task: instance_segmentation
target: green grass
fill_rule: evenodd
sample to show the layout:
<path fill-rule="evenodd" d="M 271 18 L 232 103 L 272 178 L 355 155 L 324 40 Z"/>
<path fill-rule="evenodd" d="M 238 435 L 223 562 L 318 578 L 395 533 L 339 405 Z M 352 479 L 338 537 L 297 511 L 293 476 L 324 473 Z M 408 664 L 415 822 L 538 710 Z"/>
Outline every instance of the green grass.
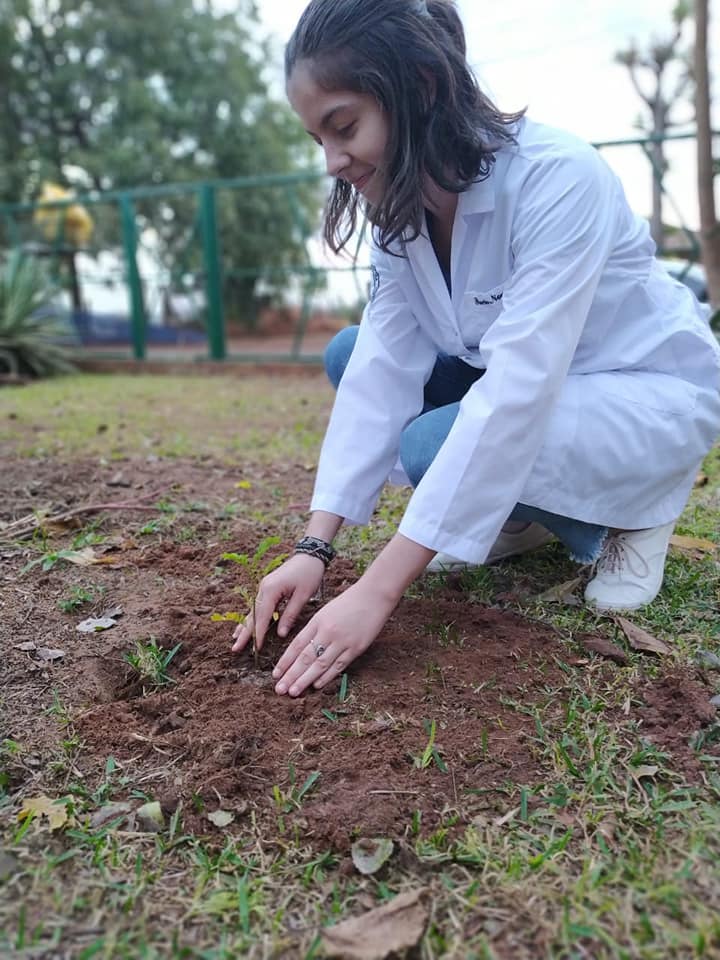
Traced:
<path fill-rule="evenodd" d="M 75 375 L 33 383 L 21 389 L 0 391 L 0 440 L 6 453 L 30 457 L 103 457 L 110 460 L 131 456 L 208 457 L 237 461 L 240 454 L 258 463 L 282 458 L 312 464 L 325 427 L 331 391 L 321 377 L 235 377 Z"/>
<path fill-rule="evenodd" d="M 92 783 L 78 780 L 74 766 L 82 749 L 61 696 L 41 722 L 59 725 L 59 753 L 44 775 L 46 792 L 64 803 L 69 822 L 53 834 L 41 818 L 16 819 L 21 799 L 12 784 L 34 770 L 26 745 L 9 738 L 0 743 L 0 819 L 5 859 L 1 854 L 0 954 L 22 957 L 68 955 L 74 958 L 211 960 L 321 956 L 317 934 L 324 927 L 410 888 L 428 887 L 433 909 L 417 955 L 424 960 L 447 957 L 465 960 L 561 958 L 565 960 L 658 960 L 720 957 L 720 767 L 716 755 L 720 728 L 711 726 L 694 744 L 701 776 L 692 784 L 646 736 L 626 705 L 638 703 L 638 685 L 654 675 L 688 666 L 702 649 L 720 652 L 720 570 L 716 553 L 698 557 L 672 550 L 661 597 L 631 620 L 670 643 L 674 653 L 664 661 L 630 651 L 612 617 L 537 599 L 549 588 L 578 574 L 557 544 L 512 562 L 467 574 L 463 580 L 466 602 L 501 603 L 512 612 L 548 624 L 575 654 L 580 634 L 602 632 L 627 650 L 629 667 L 609 672 L 597 658 L 565 674 L 564 685 L 527 704 L 520 685 L 514 707 L 534 718 L 532 749 L 545 774 L 538 784 L 515 782 L 511 770 L 503 793 L 467 792 L 432 831 L 411 811 L 396 853 L 376 877 L 361 877 L 332 851 L 307 845 L 302 828 L 302 803 L 318 779 L 295 780 L 294 770 L 269 798 L 285 821 L 282 842 L 268 844 L 251 812 L 225 830 L 209 829 L 206 836 L 190 835 L 182 828 L 186 811 L 179 807 L 159 833 L 128 832 L 121 813 L 100 824 L 93 816 L 130 793 L 137 805 L 153 796 L 110 757 L 102 777 Z M 0 393 L 0 411 L 4 448 L 23 455 L 92 456 L 217 456 L 255 461 L 314 461 L 330 401 L 329 392 L 312 381 L 214 378 L 76 377 Z M 397 526 L 408 492 L 388 489 L 369 528 L 345 528 L 338 542 L 362 570 Z M 720 448 L 704 464 L 709 483 L 695 490 L 677 532 L 720 543 Z M 437 765 L 433 720 L 429 717 L 416 745 L 420 765 Z M 413 586 L 409 596 L 432 596 L 444 579 L 431 576 Z M 443 646 L 457 642 L 449 626 L 435 623 L 441 664 Z M 182 541 L 184 527 L 174 523 L 162 533 Z M 329 704 L 329 723 L 348 692 Z M 707 676 L 720 691 L 720 672 Z"/>

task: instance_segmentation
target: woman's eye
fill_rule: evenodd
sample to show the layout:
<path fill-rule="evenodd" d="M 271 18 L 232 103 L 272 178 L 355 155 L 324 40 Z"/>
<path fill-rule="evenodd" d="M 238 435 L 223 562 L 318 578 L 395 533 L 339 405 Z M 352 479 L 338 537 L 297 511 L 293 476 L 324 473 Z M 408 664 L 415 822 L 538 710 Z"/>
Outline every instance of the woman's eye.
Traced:
<path fill-rule="evenodd" d="M 354 132 L 356 124 L 354 122 L 338 130 L 338 134 L 341 136 L 346 137 L 350 136 Z"/>

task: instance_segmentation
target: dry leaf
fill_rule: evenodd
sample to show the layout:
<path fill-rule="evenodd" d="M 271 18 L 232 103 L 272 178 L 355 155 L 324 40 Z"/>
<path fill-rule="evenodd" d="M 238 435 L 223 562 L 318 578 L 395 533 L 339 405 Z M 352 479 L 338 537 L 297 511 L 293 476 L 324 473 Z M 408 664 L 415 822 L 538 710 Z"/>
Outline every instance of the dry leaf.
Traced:
<path fill-rule="evenodd" d="M 385 904 L 361 915 L 344 921 L 322 931 L 322 943 L 327 956 L 347 960 L 383 960 L 391 954 L 400 953 L 417 945 L 423 935 L 428 919 L 428 910 L 422 901 L 426 892 L 425 888 L 401 894 Z"/>
<path fill-rule="evenodd" d="M 207 814 L 207 819 L 220 829 L 224 828 L 228 826 L 233 822 L 235 818 L 234 814 L 228 811 L 218 810 Z"/>
<path fill-rule="evenodd" d="M 599 636 L 588 636 L 581 639 L 584 649 L 591 652 L 622 665 L 628 664 L 628 656 L 623 650 L 606 638 Z"/>
<path fill-rule="evenodd" d="M 88 618 L 76 626 L 76 631 L 83 633 L 91 633 L 104 631 L 116 626 L 116 620 L 111 617 L 101 617 L 99 618 Z"/>
<path fill-rule="evenodd" d="M 708 476 L 703 473 L 699 473 L 696 478 L 694 484 L 695 487 L 700 487 L 704 486 L 708 484 L 709 480 Z"/>
<path fill-rule="evenodd" d="M 26 798 L 18 815 L 18 820 L 24 820 L 32 814 L 36 817 L 47 817 L 51 830 L 55 830 L 71 822 L 66 807 L 62 802 L 55 801 L 43 794 L 35 798 Z"/>
<path fill-rule="evenodd" d="M 391 856 L 394 850 L 393 841 L 387 838 L 361 838 L 352 844 L 351 855 L 354 865 L 361 874 L 368 875 L 376 873 L 387 861 Z"/>
<path fill-rule="evenodd" d="M 63 559 L 73 564 L 83 567 L 100 564 L 113 564 L 117 563 L 116 558 L 105 556 L 101 557 L 96 554 L 92 547 L 85 547 L 79 550 L 70 552 L 63 554 Z"/>
<path fill-rule="evenodd" d="M 44 647 L 38 647 L 35 652 L 38 659 L 49 662 L 61 659 L 65 656 L 65 652 L 63 650 Z"/>
<path fill-rule="evenodd" d="M 580 598 L 574 592 L 580 585 L 583 579 L 579 577 L 555 586 L 537 596 L 535 600 L 551 603 L 559 603 L 574 606 L 579 606 L 581 602 Z"/>
<path fill-rule="evenodd" d="M 663 641 L 655 637 L 651 634 L 622 617 L 615 617 L 615 622 L 622 630 L 631 646 L 636 650 L 661 654 L 671 654 L 671 648 Z"/>
<path fill-rule="evenodd" d="M 609 815 L 597 824 L 596 830 L 603 838 L 608 845 L 612 845 L 615 839 L 615 835 L 617 827 L 617 820 L 613 815 Z"/>
<path fill-rule="evenodd" d="M 711 541 L 687 536 L 673 535 L 670 540 L 670 545 L 678 549 L 691 552 L 698 551 L 702 553 L 712 553 L 718 549 L 718 544 Z"/>
<path fill-rule="evenodd" d="M 141 806 L 136 812 L 137 819 L 142 829 L 148 832 L 159 832 L 165 825 L 165 820 L 161 808 L 160 803 L 156 801 L 150 801 Z"/>
<path fill-rule="evenodd" d="M 511 810 L 507 813 L 501 817 L 496 819 L 492 824 L 496 827 L 504 826 L 507 823 L 511 821 L 520 811 L 520 806 Z"/>
<path fill-rule="evenodd" d="M 641 765 L 636 767 L 630 768 L 630 772 L 633 777 L 638 780 L 645 777 L 652 778 L 658 773 L 660 768 L 654 765 Z"/>

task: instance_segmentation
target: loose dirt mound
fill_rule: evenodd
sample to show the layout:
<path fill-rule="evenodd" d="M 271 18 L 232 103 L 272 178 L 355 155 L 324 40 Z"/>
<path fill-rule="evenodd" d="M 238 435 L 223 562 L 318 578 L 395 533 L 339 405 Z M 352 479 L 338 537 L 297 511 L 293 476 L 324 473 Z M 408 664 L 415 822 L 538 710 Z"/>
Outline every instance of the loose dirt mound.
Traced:
<path fill-rule="evenodd" d="M 252 473 L 252 510 L 242 510 L 218 540 L 223 504 L 237 494 L 235 474 L 219 465 L 186 463 L 89 465 L 53 469 L 36 464 L 32 486 L 17 479 L 27 463 L 7 467 L 5 515 L 9 519 L 26 511 L 41 489 L 45 498 L 61 497 L 65 506 L 107 497 L 106 483 L 122 472 L 123 498 L 144 492 L 157 482 L 197 509 L 184 545 L 169 535 L 143 538 L 137 532 L 148 517 L 125 522 L 114 543 L 117 566 L 81 571 L 104 585 L 101 607 L 121 605 L 125 611 L 115 630 L 83 636 L 74 627 L 88 612 L 69 617 L 58 610 L 58 601 L 80 577 L 79 570 L 59 565 L 48 573 L 17 574 L 24 559 L 15 551 L 3 552 L 6 718 L 2 735 L 35 746 L 37 772 L 52 754 L 52 724 L 37 722 L 38 712 L 58 695 L 72 708 L 76 729 L 85 745 L 77 770 L 90 785 L 102 777 L 107 757 L 114 756 L 128 782 L 173 810 L 181 800 L 186 830 L 212 831 L 207 815 L 219 809 L 233 813 L 237 824 L 254 815 L 268 840 L 296 827 L 305 841 L 345 849 L 355 835 L 400 835 L 422 823 L 423 832 L 449 820 L 461 804 L 465 821 L 477 812 L 507 813 L 508 794 L 547 775 L 533 709 L 562 725 L 570 676 L 587 668 L 588 658 L 550 630 L 500 609 L 469 606 L 458 589 L 440 588 L 427 599 L 404 599 L 372 649 L 352 666 L 344 698 L 338 686 L 293 700 L 275 695 L 270 672 L 282 646 L 275 638 L 255 662 L 251 653 L 230 654 L 231 623 L 212 622 L 212 613 L 243 609 L 236 588 L 246 569 L 219 560 L 226 549 L 252 551 L 271 530 L 257 515 L 263 503 L 290 506 L 307 498 L 311 479 L 302 467 Z M 691 677 L 665 677 L 638 690 L 645 707 L 637 711 L 641 732 L 672 754 L 674 763 L 691 775 L 695 769 L 689 735 L 712 719 L 706 689 Z M 124 658 L 136 641 L 153 635 L 164 649 L 182 644 L 170 667 L 171 684 L 157 690 L 139 681 Z M 14 647 L 29 640 L 64 650 L 62 660 L 42 666 Z M 329 597 L 357 576 L 350 562 L 341 560 L 331 567 L 325 586 Z M 609 674 L 624 668 L 608 661 L 601 669 Z"/>

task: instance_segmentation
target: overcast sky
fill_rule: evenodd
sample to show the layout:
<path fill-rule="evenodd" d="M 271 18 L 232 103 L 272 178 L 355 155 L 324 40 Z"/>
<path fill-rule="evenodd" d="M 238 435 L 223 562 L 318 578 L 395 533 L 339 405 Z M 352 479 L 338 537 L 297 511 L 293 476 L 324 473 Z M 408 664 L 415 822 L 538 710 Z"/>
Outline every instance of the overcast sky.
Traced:
<path fill-rule="evenodd" d="M 527 106 L 533 119 L 563 127 L 593 142 L 638 136 L 634 123 L 644 107 L 631 86 L 626 69 L 612 62 L 614 53 L 634 38 L 642 48 L 651 38 L 671 35 L 674 0 L 544 0 L 505 0 L 501 3 L 481 3 L 476 0 L 459 0 L 458 5 L 465 24 L 470 60 L 484 89 L 507 111 Z M 605 156 L 622 177 L 633 208 L 647 215 L 650 205 L 650 166 L 637 147 L 606 149 Z M 669 148 L 672 171 L 666 183 L 689 226 L 697 226 L 694 148 L 690 143 Z M 305 0 L 256 0 L 266 29 L 278 39 L 278 56 L 306 4 Z M 677 110 L 677 120 L 692 121 L 690 108 Z M 665 218 L 677 224 L 679 217 L 670 204 Z M 716 64 L 720 58 L 720 49 L 713 50 Z M 691 41 L 691 30 L 686 30 L 687 40 Z M 720 31 L 711 29 L 716 37 Z"/>

